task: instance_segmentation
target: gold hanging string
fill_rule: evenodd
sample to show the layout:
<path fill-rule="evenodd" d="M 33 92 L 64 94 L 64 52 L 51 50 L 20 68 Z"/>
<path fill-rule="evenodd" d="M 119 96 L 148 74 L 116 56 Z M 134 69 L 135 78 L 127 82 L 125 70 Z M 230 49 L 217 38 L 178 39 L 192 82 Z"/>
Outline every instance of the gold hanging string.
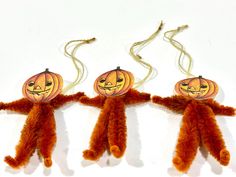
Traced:
<path fill-rule="evenodd" d="M 179 42 L 174 39 L 173 38 L 179 33 L 188 28 L 188 25 L 184 25 L 177 28 L 177 29 L 166 31 L 164 34 L 164 39 L 166 40 L 174 47 L 181 52 L 178 58 L 178 64 L 179 70 L 184 74 L 188 76 L 186 77 L 195 77 L 193 76 L 195 75 L 191 74 L 192 64 L 192 58 L 190 54 L 186 52 L 183 45 Z M 183 60 L 185 55 L 186 56 L 188 60 L 188 65 L 186 69 L 183 65 Z"/>
<path fill-rule="evenodd" d="M 75 56 L 77 51 L 79 47 L 85 44 L 89 44 L 95 41 L 97 39 L 95 38 L 90 38 L 92 39 L 78 40 L 72 40 L 67 43 L 64 48 L 64 52 L 65 56 L 71 59 L 77 72 L 77 75 L 74 81 L 65 87 L 62 92 L 65 93 L 77 85 L 82 81 L 84 75 L 85 69 L 85 67 L 82 61 L 81 61 Z M 68 49 L 73 46 L 73 48 L 70 53 L 68 50 Z"/>
<path fill-rule="evenodd" d="M 157 36 L 162 29 L 163 25 L 163 22 L 161 22 L 157 30 L 149 37 L 145 40 L 137 42 L 136 42 L 131 46 L 130 50 L 130 54 L 136 62 L 140 63 L 142 66 L 148 69 L 148 73 L 147 74 L 143 79 L 139 81 L 134 83 L 134 88 L 136 88 L 140 86 L 149 78 L 153 71 L 153 66 L 148 63 L 142 60 L 143 59 L 138 53 Z"/>

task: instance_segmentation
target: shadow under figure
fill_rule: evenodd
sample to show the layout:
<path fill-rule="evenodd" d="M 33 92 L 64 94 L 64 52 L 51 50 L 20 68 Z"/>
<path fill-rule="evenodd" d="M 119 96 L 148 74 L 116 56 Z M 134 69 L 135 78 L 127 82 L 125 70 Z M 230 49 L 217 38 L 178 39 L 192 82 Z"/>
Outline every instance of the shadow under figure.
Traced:
<path fill-rule="evenodd" d="M 51 156 L 54 146 L 56 142 L 56 128 L 54 116 L 54 110 L 59 108 L 65 104 L 72 101 L 78 101 L 80 97 L 84 95 L 84 93 L 79 92 L 73 95 L 64 95 L 60 94 L 63 84 L 62 77 L 58 74 L 50 72 L 46 68 L 46 71 L 38 74 L 28 79 L 25 83 L 23 87 L 23 95 L 26 97 L 10 103 L 0 103 L 0 110 L 9 110 L 28 115 L 26 122 L 22 131 L 19 143 L 16 147 L 16 153 L 15 158 L 8 156 L 5 157 L 5 162 L 9 164 L 12 168 L 19 168 L 27 164 L 30 158 L 37 148 L 39 156 L 43 158 L 45 167 L 50 167 L 52 164 Z"/>
<path fill-rule="evenodd" d="M 158 96 L 153 96 L 152 99 L 153 102 L 164 106 L 175 112 L 183 114 L 183 118 L 181 127 L 175 152 L 176 152 L 173 161 L 174 166 L 180 171 L 185 172 L 189 169 L 192 162 L 197 152 L 198 146 L 202 145 L 208 150 L 213 157 L 223 165 L 228 165 L 230 158 L 230 154 L 226 147 L 220 130 L 215 119 L 215 115 L 224 115 L 231 116 L 235 115 L 235 110 L 231 107 L 221 105 L 212 99 L 198 100 L 190 97 L 179 95 L 163 98 Z"/>
<path fill-rule="evenodd" d="M 120 158 L 124 154 L 126 147 L 126 140 L 127 132 L 125 110 L 125 106 L 128 105 L 147 102 L 150 101 L 150 94 L 146 93 L 141 93 L 136 90 L 131 88 L 133 85 L 133 74 L 127 71 L 122 70 L 118 67 L 117 69 L 107 72 L 98 77 L 94 84 L 95 91 L 100 94 L 93 98 L 89 98 L 86 96 L 82 96 L 79 101 L 83 104 L 92 106 L 97 107 L 102 109 L 97 122 L 93 131 L 90 141 L 90 149 L 83 151 L 83 157 L 88 160 L 98 160 L 102 155 L 106 149 L 117 158 Z"/>

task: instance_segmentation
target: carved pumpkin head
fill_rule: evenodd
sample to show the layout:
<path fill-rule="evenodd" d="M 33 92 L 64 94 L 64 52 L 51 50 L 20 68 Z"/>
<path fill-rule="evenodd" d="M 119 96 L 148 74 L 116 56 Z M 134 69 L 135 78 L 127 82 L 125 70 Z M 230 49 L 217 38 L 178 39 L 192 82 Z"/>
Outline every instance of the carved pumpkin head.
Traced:
<path fill-rule="evenodd" d="M 49 70 L 47 68 L 44 72 L 37 74 L 28 79 L 24 84 L 22 90 L 23 94 L 26 98 L 32 102 L 36 103 L 43 102 L 48 102 L 54 98 L 61 92 L 63 85 L 63 81 L 62 77 L 58 74 L 51 72 L 47 71 Z"/>
<path fill-rule="evenodd" d="M 120 67 L 117 67 L 117 69 L 109 71 L 99 76 L 95 81 L 94 85 L 94 89 L 98 94 L 109 97 L 110 96 L 119 96 L 125 94 L 131 88 L 132 88 L 134 82 L 134 78 L 132 73 L 125 70 L 120 69 Z"/>
<path fill-rule="evenodd" d="M 203 78 L 201 77 L 203 76 L 198 76 L 200 77 L 196 77 L 182 80 L 176 83 L 175 88 L 175 92 L 180 95 L 187 96 L 189 96 L 196 99 L 203 99 L 214 98 L 218 92 L 218 88 L 217 84 L 213 81 Z"/>

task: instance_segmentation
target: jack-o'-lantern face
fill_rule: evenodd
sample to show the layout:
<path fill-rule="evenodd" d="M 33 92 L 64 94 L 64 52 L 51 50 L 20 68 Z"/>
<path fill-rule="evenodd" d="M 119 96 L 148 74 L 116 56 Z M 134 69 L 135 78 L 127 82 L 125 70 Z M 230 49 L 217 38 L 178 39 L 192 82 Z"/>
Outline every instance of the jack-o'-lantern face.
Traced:
<path fill-rule="evenodd" d="M 198 77 L 192 78 L 182 80 L 176 83 L 175 88 L 175 92 L 180 95 L 187 96 L 189 96 L 196 99 L 203 99 L 214 98 L 218 92 L 218 88 L 217 84 L 213 81 L 203 78 L 200 76 Z"/>
<path fill-rule="evenodd" d="M 24 83 L 22 91 L 24 96 L 29 100 L 32 102 L 36 103 L 43 102 L 48 102 L 54 98 L 61 92 L 63 85 L 63 81 L 62 77 L 58 74 L 50 72 L 49 72 L 47 68 L 46 71 L 43 72 L 33 76 L 30 78 Z"/>
<path fill-rule="evenodd" d="M 132 88 L 134 80 L 133 74 L 125 70 L 120 69 L 120 67 L 117 67 L 117 69 L 109 71 L 99 76 L 96 80 L 94 84 L 94 89 L 98 94 L 109 97 L 110 96 L 119 96 L 124 94 L 129 91 L 130 88 Z"/>

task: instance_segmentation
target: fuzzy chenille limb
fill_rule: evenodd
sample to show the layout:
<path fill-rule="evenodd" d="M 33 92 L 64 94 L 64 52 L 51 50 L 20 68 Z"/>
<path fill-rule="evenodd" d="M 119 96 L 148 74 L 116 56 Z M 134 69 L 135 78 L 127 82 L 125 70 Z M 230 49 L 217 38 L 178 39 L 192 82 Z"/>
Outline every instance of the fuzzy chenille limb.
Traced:
<path fill-rule="evenodd" d="M 215 101 L 211 99 L 205 100 L 196 100 L 192 98 L 188 97 L 180 96 L 175 96 L 163 98 L 158 96 L 153 96 L 152 99 L 153 102 L 164 106 L 175 112 L 182 113 L 184 114 L 176 149 L 176 154 L 173 160 L 174 165 L 179 171 L 186 172 L 189 168 L 195 156 L 196 152 L 198 146 L 202 144 L 209 151 L 212 156 L 216 158 L 222 165 L 228 165 L 230 158 L 230 154 L 226 148 L 222 135 L 216 121 L 215 116 L 216 114 L 223 115 L 235 115 L 235 109 L 231 107 L 221 105 Z"/>
<path fill-rule="evenodd" d="M 29 99 L 24 98 L 8 103 L 4 103 L 0 102 L 0 110 L 8 110 L 16 112 L 23 114 L 28 114 L 32 108 L 33 107 L 33 103 L 28 100 Z"/>
<path fill-rule="evenodd" d="M 197 127 L 198 121 L 197 123 L 198 114 L 197 116 L 196 105 L 194 104 L 189 104 L 185 110 L 179 135 L 177 144 L 176 146 L 175 155 L 173 159 L 173 163 L 176 168 L 180 171 L 184 172 L 188 170 L 195 156 L 196 156 L 197 150 L 199 146 L 200 141 L 199 134 Z"/>
<path fill-rule="evenodd" d="M 226 149 L 226 147 L 223 139 L 222 134 L 216 122 L 215 115 L 215 114 L 209 106 L 203 105 L 200 104 L 198 107 L 198 112 L 199 116 L 204 117 L 204 119 L 199 118 L 198 123 L 198 127 L 201 134 L 201 139 L 204 146 L 205 146 L 212 156 L 213 156 L 223 165 L 228 165 L 230 158 L 230 154 Z"/>
<path fill-rule="evenodd" d="M 21 132 L 21 135 L 20 140 L 17 146 L 16 147 L 16 153 L 15 158 L 13 158 L 10 156 L 6 156 L 5 158 L 5 162 L 9 165 L 14 168 L 18 168 L 27 164 L 30 158 L 34 152 L 37 146 L 38 132 L 38 131 L 40 127 L 38 119 L 40 115 L 41 107 L 39 106 L 34 106 L 32 110 L 30 112 L 27 119 L 23 129 Z"/>
<path fill-rule="evenodd" d="M 69 95 L 65 95 L 61 94 L 56 97 L 52 100 L 51 99 L 50 104 L 56 109 L 57 109 L 66 104 L 70 102 L 80 101 L 79 100 L 83 95 L 84 97 L 84 93 L 82 92 L 78 92 L 75 94 Z"/>
<path fill-rule="evenodd" d="M 150 94 L 145 93 L 141 93 L 131 88 L 127 93 L 121 96 L 110 97 L 98 96 L 94 98 L 90 98 L 86 96 L 80 97 L 80 102 L 86 105 L 97 107 L 102 109 L 94 129 L 90 141 L 90 145 L 89 149 L 83 152 L 83 158 L 90 160 L 98 160 L 106 149 L 117 158 L 122 157 L 125 151 L 126 147 L 126 142 L 127 132 L 125 110 L 125 105 L 128 105 L 146 102 L 150 100 Z"/>
<path fill-rule="evenodd" d="M 56 142 L 56 125 L 54 115 L 54 110 L 52 106 L 50 105 L 44 105 L 42 108 L 42 114 L 40 115 L 44 116 L 40 119 L 42 120 L 41 126 L 38 133 L 39 135 L 39 137 L 37 141 L 37 147 L 39 150 L 39 154 L 43 157 L 44 161 L 44 165 L 49 168 L 52 164 L 51 155 Z"/>
<path fill-rule="evenodd" d="M 112 154 L 117 158 L 120 158 L 124 154 L 126 147 L 127 128 L 126 124 L 125 107 L 124 101 L 119 99 L 113 99 L 112 101 L 114 106 L 110 108 L 112 108 L 110 112 L 108 128 L 108 135 L 109 149 Z"/>
<path fill-rule="evenodd" d="M 65 104 L 72 101 L 78 101 L 80 97 L 84 95 L 83 93 L 79 92 L 73 95 L 59 95 L 49 102 L 47 103 L 32 103 L 25 98 L 9 103 L 0 103 L 0 109 L 14 111 L 26 114 L 28 113 L 27 119 L 23 129 L 21 133 L 20 141 L 16 147 L 16 154 L 14 158 L 10 156 L 5 156 L 5 162 L 9 164 L 12 168 L 19 168 L 26 165 L 32 155 L 37 148 L 39 150 L 39 154 L 43 157 L 45 167 L 50 167 L 52 164 L 51 155 L 56 142 L 56 128 L 54 114 L 54 110 L 59 108 Z"/>
<path fill-rule="evenodd" d="M 153 96 L 152 98 L 152 102 L 162 105 L 166 107 L 175 112 L 183 113 L 190 100 L 188 97 L 179 96 L 175 96 L 163 98 L 158 96 Z"/>
<path fill-rule="evenodd" d="M 105 105 L 100 114 L 97 122 L 93 131 L 92 135 L 90 139 L 90 147 L 89 149 L 84 151 L 83 153 L 83 157 L 86 159 L 91 160 L 96 160 L 100 158 L 106 149 L 108 145 L 107 134 L 107 127 L 109 122 L 110 108 L 108 104 L 106 107 Z"/>
<path fill-rule="evenodd" d="M 138 91 L 134 89 L 130 89 L 125 95 L 124 101 L 126 105 L 130 105 L 134 104 L 143 103 L 149 101 L 150 101 L 150 95 L 149 93 L 139 92 Z"/>
<path fill-rule="evenodd" d="M 90 98 L 86 96 L 81 97 L 79 100 L 80 102 L 86 105 L 92 106 L 100 108 L 102 108 L 106 99 L 106 97 L 98 95 L 99 96 L 93 97 L 95 98 Z"/>
<path fill-rule="evenodd" d="M 211 108 L 213 111 L 215 115 L 224 115 L 231 116 L 235 115 L 235 109 L 232 107 L 221 105 L 212 99 L 206 99 L 208 100 L 203 100 L 204 103 L 210 107 L 211 107 Z"/>

